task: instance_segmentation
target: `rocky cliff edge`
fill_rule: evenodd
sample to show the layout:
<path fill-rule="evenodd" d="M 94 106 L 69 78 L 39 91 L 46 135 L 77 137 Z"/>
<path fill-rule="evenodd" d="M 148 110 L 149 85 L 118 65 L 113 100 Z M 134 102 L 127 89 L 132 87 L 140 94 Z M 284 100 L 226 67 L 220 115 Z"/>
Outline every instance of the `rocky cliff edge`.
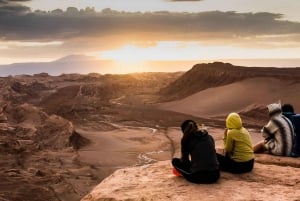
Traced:
<path fill-rule="evenodd" d="M 191 201 L 202 200 L 209 201 L 256 200 L 288 201 L 295 200 L 300 200 L 300 158 L 294 158 L 273 156 L 264 154 L 258 154 L 255 159 L 256 163 L 254 169 L 251 173 L 241 174 L 232 174 L 221 171 L 221 176 L 218 182 L 214 184 L 195 184 L 187 182 L 184 178 L 174 176 L 172 173 L 171 161 L 161 161 L 153 164 L 136 167 L 132 167 L 118 170 L 104 180 L 87 195 L 80 200 L 83 201 L 119 201 L 123 200 L 130 201 L 135 201 L 139 200 L 148 201 L 164 201 L 168 200 L 177 201 L 183 201 L 187 200 Z"/>

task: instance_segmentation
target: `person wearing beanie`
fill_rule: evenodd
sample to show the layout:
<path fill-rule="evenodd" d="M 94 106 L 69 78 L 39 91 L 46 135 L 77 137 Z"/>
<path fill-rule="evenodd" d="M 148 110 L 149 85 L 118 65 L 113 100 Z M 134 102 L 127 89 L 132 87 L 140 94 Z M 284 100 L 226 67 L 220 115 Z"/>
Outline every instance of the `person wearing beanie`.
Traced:
<path fill-rule="evenodd" d="M 259 153 L 266 152 L 270 154 L 281 156 L 291 156 L 293 141 L 294 132 L 293 125 L 289 119 L 282 114 L 281 104 L 277 103 L 272 103 L 267 106 L 269 114 L 270 119 L 268 123 L 261 129 L 262 136 L 264 140 L 255 145 L 253 149 L 255 153 Z"/>
<path fill-rule="evenodd" d="M 223 153 L 217 153 L 217 158 L 220 164 L 220 169 L 227 172 L 236 173 L 244 173 L 252 171 L 254 164 L 254 155 L 252 147 L 252 141 L 249 133 L 246 128 L 243 127 L 241 118 L 240 118 L 239 114 L 233 112 L 228 115 L 226 119 L 226 127 L 223 138 L 224 148 Z"/>
<path fill-rule="evenodd" d="M 203 128 L 199 130 L 195 121 L 191 120 L 185 120 L 181 125 L 181 129 L 183 133 L 183 136 L 181 140 L 181 158 L 172 158 L 173 172 L 176 176 L 181 175 L 190 182 L 195 183 L 204 183 L 206 184 L 210 183 L 214 183 L 220 178 L 220 173 L 217 159 L 216 155 L 215 144 L 214 140 L 210 134 Z"/>

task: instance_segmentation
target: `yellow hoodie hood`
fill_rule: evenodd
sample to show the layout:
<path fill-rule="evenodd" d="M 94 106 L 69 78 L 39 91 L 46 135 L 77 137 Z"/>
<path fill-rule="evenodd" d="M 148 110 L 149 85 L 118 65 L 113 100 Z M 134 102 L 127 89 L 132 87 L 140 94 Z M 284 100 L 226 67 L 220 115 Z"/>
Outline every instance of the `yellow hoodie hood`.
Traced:
<path fill-rule="evenodd" d="M 227 116 L 226 121 L 226 127 L 229 129 L 238 129 L 242 128 L 242 121 L 240 117 L 237 113 L 231 113 Z"/>

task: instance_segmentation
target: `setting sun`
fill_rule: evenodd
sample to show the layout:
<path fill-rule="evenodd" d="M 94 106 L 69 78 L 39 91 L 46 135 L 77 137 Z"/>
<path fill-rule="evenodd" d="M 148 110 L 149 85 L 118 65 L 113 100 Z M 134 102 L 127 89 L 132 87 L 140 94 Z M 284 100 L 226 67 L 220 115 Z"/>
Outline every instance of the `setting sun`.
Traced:
<path fill-rule="evenodd" d="M 182 60 L 182 58 L 186 57 L 190 57 L 190 58 L 194 55 L 192 54 L 187 54 L 187 49 L 182 48 L 182 43 L 175 41 L 169 41 L 165 42 L 157 42 L 155 46 L 147 47 L 141 47 L 133 45 L 126 45 L 118 49 L 103 51 L 99 53 L 98 53 L 97 57 L 100 59 L 109 59 L 122 62 L 152 61 L 163 60 L 178 60 Z M 180 51 L 182 57 L 178 57 L 178 52 Z M 186 53 L 183 52 L 185 51 Z"/>
<path fill-rule="evenodd" d="M 99 56 L 100 59 L 111 59 L 115 61 L 124 62 L 139 62 L 147 60 L 149 60 L 149 49 L 147 48 L 141 48 L 131 45 L 127 45 L 117 50 L 112 50 L 101 53 Z"/>

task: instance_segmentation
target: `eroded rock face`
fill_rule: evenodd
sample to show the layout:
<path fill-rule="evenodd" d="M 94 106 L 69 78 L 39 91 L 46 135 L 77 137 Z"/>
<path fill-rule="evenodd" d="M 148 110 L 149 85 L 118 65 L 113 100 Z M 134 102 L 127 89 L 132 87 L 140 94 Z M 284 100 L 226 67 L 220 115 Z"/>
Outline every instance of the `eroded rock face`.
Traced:
<path fill-rule="evenodd" d="M 26 103 L 20 105 L 2 101 L 0 104 L 0 175 L 1 179 L 0 183 L 0 200 L 21 200 L 26 201 L 33 200 L 77 200 L 81 198 L 86 191 L 75 191 L 72 181 L 68 181 L 67 178 L 77 178 L 71 170 L 82 167 L 76 159 L 77 154 L 76 150 L 89 142 L 75 131 L 73 124 L 69 121 L 57 115 L 48 115 L 39 108 Z M 90 170 L 88 168 L 84 173 Z"/>
<path fill-rule="evenodd" d="M 271 161 L 275 159 L 280 158 L 280 165 L 256 163 L 253 172 L 244 174 L 233 174 L 221 172 L 221 177 L 217 183 L 213 184 L 191 184 L 181 177 L 177 177 L 172 174 L 171 161 L 162 161 L 149 165 L 118 170 L 109 177 L 104 180 L 80 201 L 105 201 L 109 200 L 114 201 L 129 200 L 133 201 L 144 200 L 153 200 L 157 201 L 176 200 L 180 201 L 185 200 L 195 201 L 202 200 L 226 201 L 239 200 L 279 200 L 286 201 L 299 199 L 300 195 L 299 185 L 300 179 L 300 174 L 295 174 L 295 172 L 299 172 L 300 160 L 293 158 L 278 157 L 262 154 L 262 156 L 258 156 L 257 160 L 267 161 Z M 288 158 L 288 164 L 292 164 L 295 167 L 287 166 L 285 162 Z"/>
<path fill-rule="evenodd" d="M 145 112 L 145 103 L 152 102 L 157 98 L 155 93 L 162 86 L 167 84 L 176 78 L 175 74 L 153 73 L 149 74 L 121 75 L 74 75 L 50 76 L 46 74 L 13 76 L 0 78 L 0 178 L 0 200 L 20 200 L 24 201 L 45 200 L 75 201 L 79 200 L 101 181 L 121 165 L 103 166 L 100 159 L 90 161 L 90 154 L 83 156 L 79 154 L 80 148 L 88 144 L 99 144 L 107 142 L 98 141 L 90 143 L 88 139 L 94 132 L 118 129 L 115 125 L 144 126 L 151 127 L 159 122 L 175 125 L 175 121 L 181 121 L 183 115 L 178 115 L 175 120 L 170 113 L 152 109 Z M 136 163 L 134 156 L 132 164 Z M 105 154 L 103 161 L 108 158 Z M 115 161 L 121 161 L 117 157 Z"/>
<path fill-rule="evenodd" d="M 74 144 L 74 140 L 72 141 L 69 139 L 76 134 L 73 124 L 69 121 L 57 115 L 49 115 L 42 111 L 41 109 L 26 103 L 21 105 L 6 105 L 4 110 L 0 106 L 0 128 L 2 143 L 5 141 L 14 141 L 19 146 L 28 151 L 35 151 L 43 149 L 55 150 L 64 149 L 73 145 L 77 147 L 79 146 Z M 76 144 L 83 144 L 77 140 L 82 138 L 77 137 L 77 138 Z"/>

